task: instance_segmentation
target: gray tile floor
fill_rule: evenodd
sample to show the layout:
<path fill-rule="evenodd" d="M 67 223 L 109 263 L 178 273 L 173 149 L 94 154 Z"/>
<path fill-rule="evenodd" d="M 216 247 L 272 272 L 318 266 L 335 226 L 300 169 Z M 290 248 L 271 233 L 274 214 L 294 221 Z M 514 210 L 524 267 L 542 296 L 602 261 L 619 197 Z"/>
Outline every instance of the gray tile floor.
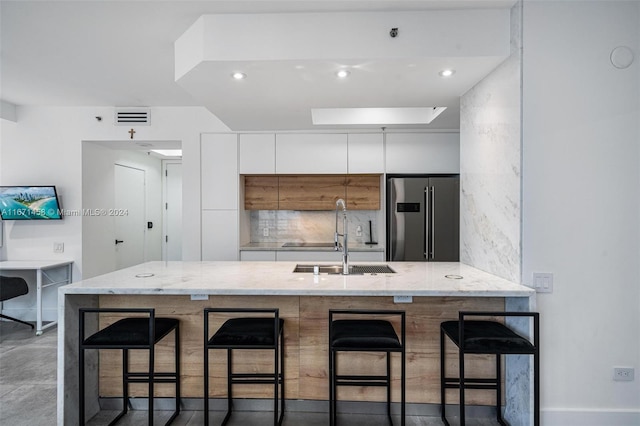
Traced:
<path fill-rule="evenodd" d="M 34 332 L 29 327 L 12 322 L 0 321 L 0 425 L 23 426 L 50 426 L 55 424 L 56 414 L 56 379 L 57 329 L 49 329 L 41 336 L 36 337 Z M 283 426 L 319 426 L 328 424 L 328 413 L 286 412 Z M 232 426 L 271 425 L 271 412 L 236 412 L 228 424 Z M 385 415 L 343 414 L 338 417 L 338 424 L 349 426 L 372 426 L 388 424 Z M 183 411 L 172 424 L 178 426 L 194 426 L 203 424 L 203 413 L 199 411 Z M 439 417 L 427 416 L 407 416 L 406 426 L 430 426 L 443 425 Z M 147 411 L 132 411 L 117 424 L 125 426 L 147 424 Z M 87 423 L 92 426 L 105 425 L 118 413 L 111 411 L 102 411 Z M 474 426 L 488 426 L 498 424 L 494 419 L 469 419 L 466 424 Z M 157 412 L 154 419 L 157 424 L 164 424 L 164 420 L 171 415 L 167 412 Z M 223 413 L 212 411 L 211 424 L 219 424 L 223 417 Z M 451 425 L 457 425 L 456 418 L 451 418 Z"/>

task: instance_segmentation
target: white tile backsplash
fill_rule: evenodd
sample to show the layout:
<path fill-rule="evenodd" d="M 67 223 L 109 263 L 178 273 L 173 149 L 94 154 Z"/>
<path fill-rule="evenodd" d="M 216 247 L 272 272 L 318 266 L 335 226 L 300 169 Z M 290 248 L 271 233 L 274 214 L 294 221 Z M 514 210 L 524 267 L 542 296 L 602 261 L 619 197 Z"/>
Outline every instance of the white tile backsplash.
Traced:
<path fill-rule="evenodd" d="M 333 242 L 336 223 L 336 216 L 334 211 L 300 211 L 278 210 L 258 210 L 250 212 L 250 242 L 254 243 L 267 242 Z M 369 241 L 369 221 L 372 220 L 373 240 L 379 240 L 376 234 L 378 215 L 379 211 L 357 210 L 347 211 L 347 230 L 349 241 L 353 243 L 364 243 Z M 342 234 L 342 211 L 338 216 L 338 227 Z M 362 235 L 358 237 L 356 231 L 359 224 L 362 228 Z M 264 236 L 263 231 L 265 227 L 269 229 L 269 236 Z"/>

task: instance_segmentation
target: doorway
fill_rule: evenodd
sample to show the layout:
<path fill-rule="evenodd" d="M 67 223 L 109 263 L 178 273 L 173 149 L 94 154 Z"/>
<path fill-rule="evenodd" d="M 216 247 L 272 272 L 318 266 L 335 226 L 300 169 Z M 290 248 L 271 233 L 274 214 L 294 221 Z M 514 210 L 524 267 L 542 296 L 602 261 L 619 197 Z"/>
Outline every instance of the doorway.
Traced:
<path fill-rule="evenodd" d="M 103 215 L 82 215 L 82 278 L 84 279 L 114 271 L 128 265 L 136 263 L 162 260 L 164 247 L 164 179 L 163 162 L 169 160 L 180 162 L 182 157 L 158 153 L 151 150 L 177 149 L 181 147 L 181 141 L 83 141 L 82 154 L 82 211 L 92 211 L 107 212 Z M 137 202 L 143 214 L 142 218 L 134 217 L 130 207 L 128 212 L 120 200 L 127 197 L 132 198 L 131 203 Z M 136 223 L 135 235 L 120 235 L 128 225 L 120 222 L 128 220 Z M 116 194 L 116 187 L 139 195 L 141 185 L 144 189 L 144 196 L 134 196 L 123 194 Z M 140 170 L 144 171 L 144 179 L 141 178 Z M 115 240 L 124 241 L 115 245 Z M 142 243 L 138 240 L 142 234 Z"/>
<path fill-rule="evenodd" d="M 145 236 L 145 170 L 119 164 L 115 164 L 114 173 L 114 209 L 107 212 L 113 215 L 115 228 L 115 257 L 117 270 L 143 263 L 146 257 Z"/>
<path fill-rule="evenodd" d="M 163 221 L 164 228 L 163 251 L 163 260 L 168 261 L 177 261 L 182 260 L 182 165 L 180 161 L 172 160 L 163 160 L 163 196 L 164 200 Z"/>

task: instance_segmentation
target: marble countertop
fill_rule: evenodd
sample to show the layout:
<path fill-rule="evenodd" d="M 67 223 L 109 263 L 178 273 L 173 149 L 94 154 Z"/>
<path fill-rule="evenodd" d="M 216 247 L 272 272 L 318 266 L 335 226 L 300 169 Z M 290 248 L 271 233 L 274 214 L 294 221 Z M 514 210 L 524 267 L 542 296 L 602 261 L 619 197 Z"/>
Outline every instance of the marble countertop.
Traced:
<path fill-rule="evenodd" d="M 144 295 L 287 295 L 310 296 L 449 296 L 472 297 L 529 297 L 535 294 L 534 290 L 457 262 L 386 262 L 396 273 L 372 275 L 336 275 L 304 273 L 292 273 L 297 262 L 241 262 L 237 261 L 217 262 L 168 262 L 157 261 L 146 263 L 59 287 L 59 292 L 63 294 L 121 294 Z M 332 262 L 318 262 L 319 266 Z M 374 262 L 364 264 L 386 264 Z M 358 261 L 351 264 L 363 264 Z"/>
<path fill-rule="evenodd" d="M 284 246 L 285 243 L 281 242 L 256 242 L 252 243 L 248 243 L 240 246 L 240 251 L 326 251 L 330 252 L 334 250 L 333 246 L 329 247 L 310 247 L 288 246 Z M 384 246 L 380 244 L 370 245 L 362 243 L 349 243 L 348 247 L 349 251 L 381 252 L 384 251 Z"/>

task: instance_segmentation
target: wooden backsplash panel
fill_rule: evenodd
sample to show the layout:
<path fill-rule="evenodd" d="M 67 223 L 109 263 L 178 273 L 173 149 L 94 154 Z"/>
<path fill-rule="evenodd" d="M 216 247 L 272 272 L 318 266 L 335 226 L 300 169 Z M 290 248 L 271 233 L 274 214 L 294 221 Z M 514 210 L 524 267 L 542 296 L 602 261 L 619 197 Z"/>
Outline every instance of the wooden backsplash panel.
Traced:
<path fill-rule="evenodd" d="M 346 197 L 345 179 L 345 175 L 298 175 L 294 176 L 279 176 L 279 204 L 278 208 L 281 210 L 331 210 L 335 209 L 335 204 L 338 199 Z"/>
<path fill-rule="evenodd" d="M 244 205 L 246 210 L 274 210 L 278 209 L 278 176 L 245 176 L 244 189 Z"/>
<path fill-rule="evenodd" d="M 348 175 L 346 178 L 346 196 L 347 208 L 351 210 L 380 210 L 380 175 Z"/>

